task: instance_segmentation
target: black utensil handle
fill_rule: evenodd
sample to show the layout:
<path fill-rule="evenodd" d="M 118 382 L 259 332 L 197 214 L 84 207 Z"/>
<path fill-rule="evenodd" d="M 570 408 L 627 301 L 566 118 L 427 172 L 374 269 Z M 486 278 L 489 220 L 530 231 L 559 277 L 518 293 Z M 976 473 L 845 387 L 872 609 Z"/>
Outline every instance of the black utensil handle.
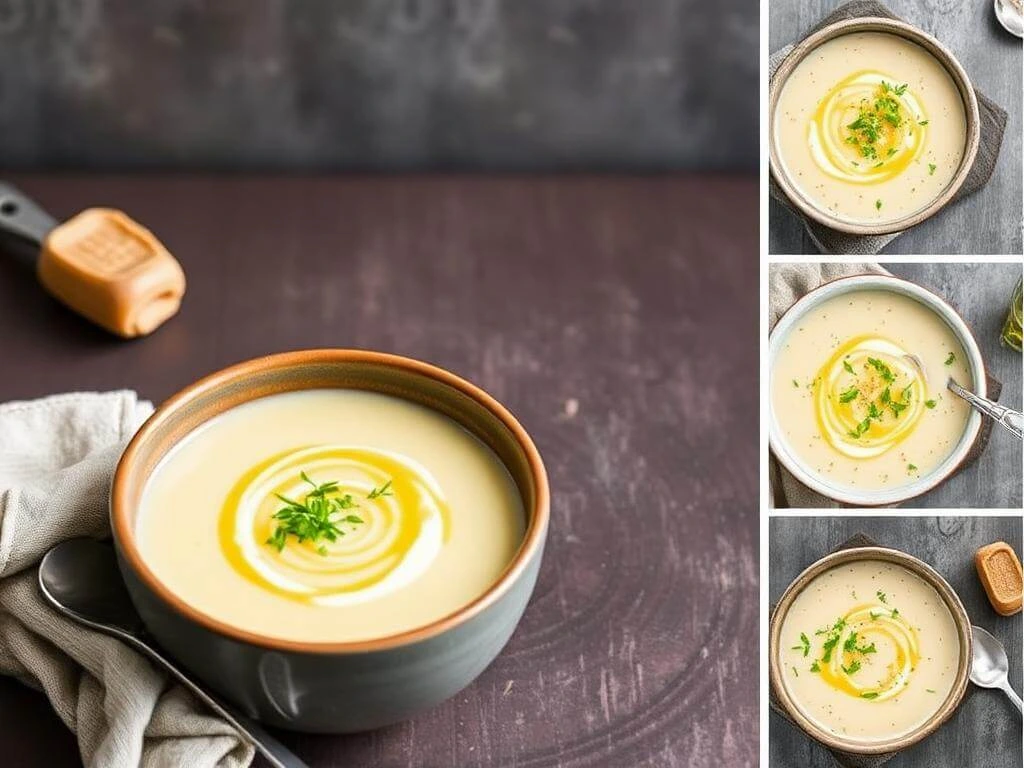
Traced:
<path fill-rule="evenodd" d="M 31 199 L 11 185 L 0 182 L 0 236 L 15 239 L 38 249 L 49 232 L 57 226 L 58 222 Z"/>

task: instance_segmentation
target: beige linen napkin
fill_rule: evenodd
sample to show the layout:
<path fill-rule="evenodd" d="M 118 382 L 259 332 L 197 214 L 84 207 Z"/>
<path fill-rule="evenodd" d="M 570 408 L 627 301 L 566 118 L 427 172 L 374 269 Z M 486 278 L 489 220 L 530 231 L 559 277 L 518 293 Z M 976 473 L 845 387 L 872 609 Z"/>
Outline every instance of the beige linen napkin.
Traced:
<path fill-rule="evenodd" d="M 978 152 L 970 171 L 962 186 L 954 196 L 951 203 L 977 191 L 987 184 L 994 172 L 1009 114 L 1005 110 L 975 88 L 978 103 L 981 132 Z M 806 231 L 821 253 L 871 256 L 879 253 L 902 233 L 872 236 L 851 235 L 830 228 L 808 218 L 791 205 L 775 182 L 770 178 L 769 189 L 772 197 L 800 218 Z M 876 0 L 852 0 L 839 6 L 811 29 L 805 37 L 835 22 L 852 18 L 879 17 L 905 21 Z M 789 44 L 769 56 L 769 77 L 773 76 L 778 67 L 795 45 Z"/>
<path fill-rule="evenodd" d="M 124 444 L 153 409 L 129 390 L 105 393 L 78 393 L 0 405 L 0 671 L 45 692 L 59 717 L 75 732 L 84 764 L 104 768 L 247 767 L 254 752 L 226 723 L 211 715 L 177 684 L 169 685 L 167 678 L 140 655 L 114 639 L 81 627 L 63 617 L 45 603 L 38 591 L 36 564 L 46 551 L 61 540 L 77 536 L 109 536 L 107 500 L 112 472 Z"/>

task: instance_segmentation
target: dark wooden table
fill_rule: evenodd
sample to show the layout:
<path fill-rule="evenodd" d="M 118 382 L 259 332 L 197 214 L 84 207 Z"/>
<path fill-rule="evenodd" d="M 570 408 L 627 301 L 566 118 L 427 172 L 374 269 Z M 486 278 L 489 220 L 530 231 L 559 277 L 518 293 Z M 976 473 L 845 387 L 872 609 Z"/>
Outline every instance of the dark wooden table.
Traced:
<path fill-rule="evenodd" d="M 90 204 L 119 206 L 152 228 L 183 264 L 191 283 L 181 315 L 149 339 L 127 343 L 108 337 L 43 295 L 30 274 L 0 263 L 0 402 L 69 390 L 131 387 L 157 402 L 204 373 L 235 361 L 280 350 L 319 346 L 369 347 L 425 358 L 478 382 L 509 406 L 533 434 L 547 462 L 554 495 L 551 535 L 536 593 L 510 645 L 476 683 L 450 701 L 411 721 L 380 731 L 348 737 L 281 736 L 313 766 L 565 766 L 754 766 L 758 756 L 757 491 L 758 301 L 757 186 L 753 179 L 722 177 L 607 178 L 603 177 L 369 177 L 281 179 L 165 177 L 15 178 L 14 182 L 62 217 Z M 0 677 L 0 751 L 8 765 L 57 767 L 77 764 L 76 745 L 40 694 Z"/>
<path fill-rule="evenodd" d="M 770 523 L 769 560 L 769 596 L 773 604 L 803 569 L 859 532 L 879 543 L 905 551 L 933 565 L 958 593 L 973 624 L 985 628 L 1005 644 L 1010 662 L 1010 683 L 1021 693 L 1022 615 L 999 617 L 989 604 L 972 561 L 977 548 L 1001 539 L 1021 553 L 1022 525 L 1020 516 L 988 517 L 773 517 Z M 886 768 L 916 768 L 965 765 L 971 768 L 1018 768 L 1022 765 L 1021 716 L 1002 692 L 970 688 L 967 698 L 948 723 L 929 738 L 886 764 Z M 773 711 L 770 717 L 770 767 L 774 768 L 837 768 L 830 754 Z"/>

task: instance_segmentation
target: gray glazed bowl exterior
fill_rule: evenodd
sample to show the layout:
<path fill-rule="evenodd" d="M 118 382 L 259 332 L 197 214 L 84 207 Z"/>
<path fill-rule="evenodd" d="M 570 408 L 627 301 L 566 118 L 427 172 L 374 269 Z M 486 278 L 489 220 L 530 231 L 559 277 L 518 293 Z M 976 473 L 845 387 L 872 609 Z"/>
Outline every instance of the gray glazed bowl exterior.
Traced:
<path fill-rule="evenodd" d="M 233 366 L 199 381 L 162 405 L 130 443 L 118 464 L 111 492 L 111 520 L 119 564 L 132 599 L 150 633 L 165 650 L 211 689 L 266 724 L 305 732 L 344 733 L 363 731 L 398 722 L 448 698 L 472 682 L 495 658 L 511 637 L 535 587 L 549 520 L 549 494 L 545 469 L 531 439 L 510 413 L 480 389 L 437 367 L 395 356 L 356 350 L 312 350 L 271 356 Z M 495 584 L 476 601 L 429 625 L 380 639 L 348 643 L 305 643 L 255 635 L 226 624 L 189 606 L 158 580 L 145 563 L 134 541 L 134 518 L 145 482 L 164 455 L 187 434 L 214 416 L 241 403 L 278 392 L 337 387 L 373 390 L 412 400 L 450 416 L 494 450 L 509 471 L 523 499 L 527 528 L 521 548 Z"/>
<path fill-rule="evenodd" d="M 275 727 L 314 733 L 336 734 L 366 731 L 399 722 L 444 701 L 470 684 L 496 657 L 512 636 L 534 588 L 541 559 L 541 549 L 510 590 L 498 601 L 468 621 L 428 640 L 379 651 L 315 654 L 268 649 L 224 636 L 191 622 L 166 605 L 140 579 L 119 553 L 119 561 L 131 596 L 145 624 L 161 646 L 219 695 L 236 704 L 247 714 Z"/>

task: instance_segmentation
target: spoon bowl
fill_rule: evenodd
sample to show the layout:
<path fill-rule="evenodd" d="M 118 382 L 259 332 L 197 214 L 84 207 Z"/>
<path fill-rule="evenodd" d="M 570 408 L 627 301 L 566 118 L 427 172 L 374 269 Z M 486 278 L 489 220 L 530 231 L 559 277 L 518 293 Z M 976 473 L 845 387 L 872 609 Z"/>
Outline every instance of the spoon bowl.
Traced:
<path fill-rule="evenodd" d="M 970 679 L 975 685 L 985 688 L 997 688 L 1003 690 L 1021 712 L 1023 702 L 1009 684 L 1008 677 L 1009 662 L 1005 649 L 998 639 L 985 630 L 977 626 L 972 626 L 973 647 Z"/>

